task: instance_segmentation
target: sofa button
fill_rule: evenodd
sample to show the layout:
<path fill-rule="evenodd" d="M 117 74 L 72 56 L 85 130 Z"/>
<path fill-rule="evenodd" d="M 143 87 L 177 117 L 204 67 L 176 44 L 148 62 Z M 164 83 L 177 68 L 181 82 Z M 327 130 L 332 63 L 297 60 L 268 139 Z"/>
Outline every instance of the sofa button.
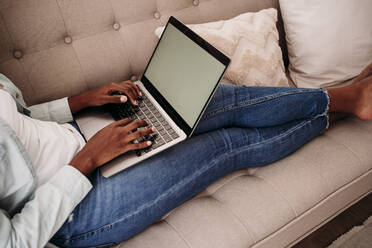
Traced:
<path fill-rule="evenodd" d="M 194 6 L 198 6 L 199 4 L 199 0 L 193 0 L 193 4 Z"/>
<path fill-rule="evenodd" d="M 113 25 L 113 29 L 117 31 L 120 30 L 121 26 L 118 22 L 114 22 Z"/>
<path fill-rule="evenodd" d="M 161 16 L 159 12 L 155 12 L 154 15 L 155 20 L 156 19 L 160 19 Z"/>
<path fill-rule="evenodd" d="M 71 44 L 73 40 L 72 39 L 70 36 L 66 36 L 64 39 L 64 42 L 67 44 Z"/>
<path fill-rule="evenodd" d="M 15 59 L 21 59 L 23 56 L 23 54 L 21 50 L 14 50 L 13 55 Z"/>
<path fill-rule="evenodd" d="M 132 75 L 130 79 L 132 82 L 136 82 L 138 79 L 139 78 L 135 75 Z"/>

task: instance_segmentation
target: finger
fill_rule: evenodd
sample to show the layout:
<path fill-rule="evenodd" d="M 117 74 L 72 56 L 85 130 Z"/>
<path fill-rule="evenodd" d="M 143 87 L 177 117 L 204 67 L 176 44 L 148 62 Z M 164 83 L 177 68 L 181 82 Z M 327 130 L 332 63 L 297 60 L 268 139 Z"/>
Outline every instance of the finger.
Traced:
<path fill-rule="evenodd" d="M 138 97 L 137 93 L 133 88 L 129 87 L 128 86 L 127 91 L 128 95 L 132 104 L 134 105 L 138 105 L 138 101 L 135 99 L 138 99 Z"/>
<path fill-rule="evenodd" d="M 137 94 L 137 96 L 142 96 L 142 93 L 139 88 L 136 84 L 130 81 L 128 81 L 128 83 L 131 87 Z"/>
<path fill-rule="evenodd" d="M 124 86 L 117 83 L 110 83 L 109 86 L 109 90 L 108 92 L 109 94 L 113 92 L 117 91 L 121 93 L 125 93 L 130 100 L 132 104 L 137 105 L 138 105 L 138 102 L 136 100 L 138 97 L 136 91 L 132 89 L 129 86 L 125 87 Z"/>
<path fill-rule="evenodd" d="M 140 127 L 144 127 L 149 125 L 150 124 L 146 121 L 142 120 L 138 120 L 134 121 L 125 126 L 126 132 L 129 132 L 134 130 Z"/>
<path fill-rule="evenodd" d="M 127 140 L 129 141 L 133 141 L 134 140 L 139 139 L 148 135 L 155 132 L 155 128 L 153 127 L 146 129 L 137 131 L 127 136 Z"/>
<path fill-rule="evenodd" d="M 133 120 L 129 118 L 125 118 L 125 119 L 120 120 L 113 123 L 115 126 L 125 126 L 132 122 L 133 122 Z"/>
<path fill-rule="evenodd" d="M 128 148 L 131 150 L 136 150 L 143 149 L 150 146 L 153 143 L 150 141 L 146 141 L 144 142 L 129 144 L 128 143 Z"/>
<path fill-rule="evenodd" d="M 128 98 L 124 95 L 115 95 L 111 96 L 105 96 L 104 95 L 103 100 L 105 104 L 110 103 L 123 103 L 127 102 Z"/>

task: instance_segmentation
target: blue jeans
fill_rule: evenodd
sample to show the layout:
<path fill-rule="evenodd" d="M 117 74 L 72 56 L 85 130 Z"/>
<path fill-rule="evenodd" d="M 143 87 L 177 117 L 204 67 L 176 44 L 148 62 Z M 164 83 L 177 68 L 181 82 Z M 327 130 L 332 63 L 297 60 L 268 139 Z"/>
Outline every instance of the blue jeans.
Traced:
<path fill-rule="evenodd" d="M 73 212 L 72 220 L 66 221 L 51 241 L 61 247 L 104 247 L 119 243 L 130 238 L 158 220 L 168 212 L 196 195 L 218 179 L 236 170 L 267 165 L 292 153 L 315 137 L 328 127 L 327 115 L 329 102 L 328 94 L 323 89 L 307 89 L 237 86 L 221 84 L 202 118 L 193 137 L 118 174 L 109 178 L 104 178 L 98 169 L 91 177 L 92 190 Z"/>

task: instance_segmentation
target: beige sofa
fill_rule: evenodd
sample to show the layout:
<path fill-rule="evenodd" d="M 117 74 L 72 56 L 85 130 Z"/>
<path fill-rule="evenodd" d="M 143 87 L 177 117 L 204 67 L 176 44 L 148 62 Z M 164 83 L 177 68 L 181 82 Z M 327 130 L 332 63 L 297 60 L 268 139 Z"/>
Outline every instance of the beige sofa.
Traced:
<path fill-rule="evenodd" d="M 334 125 L 330 130 L 287 158 L 263 168 L 237 171 L 217 181 L 198 196 L 174 210 L 165 218 L 121 245 L 119 247 L 157 247 L 161 248 L 188 247 L 288 247 L 299 241 L 371 191 L 372 187 L 372 123 L 362 122 L 351 118 Z M 230 18 L 244 12 L 251 12 L 270 7 L 279 8 L 277 0 L 6 0 L 0 0 L 0 71 L 12 79 L 22 90 L 28 103 L 33 104 L 74 94 L 109 82 L 130 79 L 138 79 L 157 41 L 153 31 L 158 27 L 165 24 L 169 16 L 173 15 L 186 23 L 200 23 Z M 283 26 L 280 20 L 278 26 L 280 32 L 284 58 L 287 63 Z"/>

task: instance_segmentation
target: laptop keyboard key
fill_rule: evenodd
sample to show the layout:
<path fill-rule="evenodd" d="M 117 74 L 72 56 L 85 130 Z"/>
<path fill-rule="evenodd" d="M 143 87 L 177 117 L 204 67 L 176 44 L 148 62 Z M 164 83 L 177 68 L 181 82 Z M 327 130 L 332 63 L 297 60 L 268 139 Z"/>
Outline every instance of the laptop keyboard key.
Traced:
<path fill-rule="evenodd" d="M 152 145 L 146 149 L 136 150 L 135 152 L 137 156 L 142 156 L 142 155 L 158 148 L 175 139 L 179 137 L 178 135 L 159 111 L 152 103 L 146 95 L 143 95 L 142 100 L 139 100 L 139 105 L 137 106 L 130 105 L 130 103 L 111 105 L 110 109 L 113 116 L 115 120 L 118 120 L 129 117 L 133 119 L 146 120 L 150 122 L 150 125 L 155 126 L 156 132 L 140 139 L 137 140 L 133 143 L 142 142 L 146 140 L 152 141 Z"/>
<path fill-rule="evenodd" d="M 171 137 L 174 139 L 176 139 L 180 136 L 176 133 L 172 133 L 174 134 L 171 134 Z"/>
<path fill-rule="evenodd" d="M 167 143 L 171 141 L 172 141 L 171 135 L 170 137 L 168 134 L 164 135 L 163 137 Z"/>

